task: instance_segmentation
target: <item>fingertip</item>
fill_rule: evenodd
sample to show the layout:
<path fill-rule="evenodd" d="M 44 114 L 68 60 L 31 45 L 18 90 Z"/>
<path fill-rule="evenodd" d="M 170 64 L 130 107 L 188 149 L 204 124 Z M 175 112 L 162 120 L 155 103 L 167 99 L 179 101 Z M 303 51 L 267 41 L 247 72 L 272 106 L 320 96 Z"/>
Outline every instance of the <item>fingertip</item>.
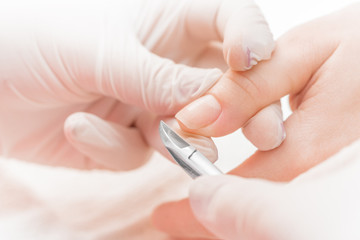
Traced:
<path fill-rule="evenodd" d="M 256 42 L 252 40 L 247 40 L 248 43 L 241 43 L 243 44 L 235 43 L 232 44 L 228 43 L 229 47 L 224 50 L 224 57 L 227 63 L 231 70 L 236 71 L 244 71 L 249 70 L 259 63 L 260 61 L 270 59 L 271 54 L 274 49 L 275 44 L 273 40 L 269 40 L 268 42 L 262 41 L 264 42 Z"/>
<path fill-rule="evenodd" d="M 64 127 L 64 133 L 68 141 L 76 150 L 80 152 L 94 163 L 102 166 L 107 169 L 128 171 L 135 169 L 141 166 L 150 158 L 152 151 L 144 141 L 141 135 L 137 129 L 125 127 L 105 120 L 99 117 L 89 113 L 78 112 L 71 115 L 65 120 Z"/>
<path fill-rule="evenodd" d="M 154 209 L 151 215 L 151 224 L 157 229 L 163 232 L 167 232 L 169 228 L 168 223 L 169 216 L 168 213 L 166 206 L 167 203 L 166 203 L 158 206 Z"/>
<path fill-rule="evenodd" d="M 240 44 L 229 44 L 227 45 L 231 45 L 225 49 L 227 50 L 224 50 L 224 57 L 230 69 L 234 71 L 244 71 L 249 69 L 252 67 L 251 64 L 257 64 L 255 63 L 250 61 L 250 51 L 248 48 L 244 49 L 243 48 Z"/>
<path fill-rule="evenodd" d="M 206 136 L 219 137 L 233 132 L 246 124 L 249 119 L 267 103 L 268 99 L 266 85 L 262 82 L 263 80 L 257 76 L 250 78 L 245 74 L 232 71 L 227 71 L 218 83 L 204 96 L 196 100 L 185 107 L 175 116 L 180 123 L 180 126 L 186 131 Z"/>
<path fill-rule="evenodd" d="M 281 110 L 277 110 L 274 106 L 270 105 L 260 111 L 253 117 L 249 120 L 247 124 L 243 127 L 242 131 L 246 138 L 254 144 L 258 149 L 262 151 L 266 151 L 274 149 L 280 146 L 284 140 L 286 136 L 286 131 L 283 122 L 282 118 Z"/>
<path fill-rule="evenodd" d="M 69 141 L 74 142 L 79 135 L 87 128 L 87 120 L 85 114 L 87 113 L 80 112 L 76 112 L 67 117 L 64 123 L 64 133 L 66 137 Z"/>
<path fill-rule="evenodd" d="M 103 148 L 105 149 L 117 143 L 117 141 L 111 142 L 109 136 L 105 136 L 104 134 L 108 133 L 112 134 L 115 133 L 114 129 L 104 120 L 94 115 L 88 113 L 82 112 L 77 112 L 72 114 L 65 120 L 64 127 L 64 133 L 68 140 L 74 145 L 91 146 L 95 148 Z"/>
<path fill-rule="evenodd" d="M 196 179 L 191 185 L 189 194 L 190 204 L 192 209 L 196 216 L 201 222 L 205 223 L 210 220 L 208 219 L 209 215 L 209 205 L 211 201 L 215 195 L 216 191 L 224 185 L 228 180 L 228 176 L 201 176 Z"/>
<path fill-rule="evenodd" d="M 275 48 L 275 42 L 269 28 L 267 26 L 262 29 L 257 31 L 253 29 L 253 33 L 248 33 L 248 35 L 246 39 L 245 37 L 243 44 L 249 52 L 249 61 L 259 62 L 260 61 L 270 59 L 272 53 Z"/>
<path fill-rule="evenodd" d="M 154 227 L 163 232 L 167 233 L 171 236 L 183 238 L 192 238 L 200 238 L 213 239 L 214 235 L 207 230 L 201 223 L 196 220 L 190 206 L 188 199 L 183 199 L 183 200 L 165 203 L 157 207 L 153 212 L 151 218 L 152 223 Z"/>
<path fill-rule="evenodd" d="M 218 152 L 217 148 L 215 144 L 210 138 L 198 135 L 193 135 L 186 138 L 186 140 L 190 143 L 209 160 L 213 163 L 217 161 L 218 159 Z"/>
<path fill-rule="evenodd" d="M 140 118 L 135 126 L 140 128 L 143 135 L 147 143 L 154 148 L 165 157 L 170 160 L 174 161 L 171 155 L 168 151 L 164 146 L 159 134 L 159 126 L 160 120 L 164 121 L 168 126 L 187 142 L 197 149 L 200 152 L 209 160 L 214 163 L 218 158 L 218 151 L 214 142 L 210 137 L 194 134 L 183 130 L 178 121 L 172 117 L 166 118 L 159 117 L 155 119 L 149 121 L 149 118 L 145 116 Z"/>
<path fill-rule="evenodd" d="M 221 113 L 222 108 L 219 102 L 214 96 L 210 94 L 206 94 L 192 102 L 185 107 L 181 110 L 175 115 L 176 119 L 180 122 L 182 126 L 186 126 L 186 128 L 191 129 L 199 129 L 204 127 L 212 123 L 218 118 Z"/>
<path fill-rule="evenodd" d="M 176 132 L 190 144 L 193 146 L 200 152 L 209 160 L 213 163 L 217 161 L 218 159 L 218 151 L 216 146 L 213 140 L 209 137 L 191 133 L 187 131 L 184 131 L 181 122 L 179 123 L 175 121 L 171 121 L 171 125 L 174 131 Z"/>
<path fill-rule="evenodd" d="M 247 4 L 242 4 L 237 13 L 232 15 L 229 19 L 226 25 L 226 30 L 224 36 L 224 56 L 230 68 L 235 71 L 242 71 L 249 70 L 259 62 L 270 58 L 272 51 L 274 50 L 275 44 L 271 31 L 261 11 L 254 1 L 250 0 L 245 2 Z"/>

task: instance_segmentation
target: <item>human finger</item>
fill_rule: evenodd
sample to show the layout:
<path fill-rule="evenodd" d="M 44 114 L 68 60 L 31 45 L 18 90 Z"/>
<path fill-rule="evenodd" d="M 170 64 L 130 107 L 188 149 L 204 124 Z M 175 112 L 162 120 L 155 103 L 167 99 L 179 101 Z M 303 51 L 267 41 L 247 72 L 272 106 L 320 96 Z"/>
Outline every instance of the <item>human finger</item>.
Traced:
<path fill-rule="evenodd" d="M 224 72 L 229 68 L 223 57 L 221 44 L 217 43 L 211 43 L 192 61 L 186 64 L 193 67 L 204 68 L 218 68 Z"/>
<path fill-rule="evenodd" d="M 233 176 L 202 177 L 193 182 L 190 192 L 191 206 L 188 199 L 170 203 L 164 207 L 158 208 L 154 213 L 153 219 L 157 220 L 155 226 L 170 234 L 188 236 L 192 233 L 179 226 L 185 223 L 192 223 L 197 226 L 200 222 L 211 231 L 222 239 L 288 239 L 290 235 L 284 229 L 289 230 L 295 239 L 309 239 L 319 228 L 312 229 L 318 219 L 314 220 L 314 212 L 330 212 L 335 216 L 339 216 L 338 213 L 346 209 L 335 211 L 331 205 L 324 205 L 321 199 L 330 199 L 335 192 L 337 197 L 342 198 L 354 192 L 352 188 L 344 188 L 344 179 L 353 180 L 358 163 L 359 151 L 353 151 L 358 148 L 360 142 L 357 142 L 340 153 L 327 160 L 322 164 L 315 167 L 288 184 L 275 183 L 256 179 L 245 179 Z M 338 187 L 340 191 L 328 191 L 328 186 Z M 322 221 L 325 228 L 336 221 Z M 305 200 L 298 196 L 315 196 L 317 193 L 319 196 Z M 307 231 L 303 231 L 304 228 L 299 228 L 299 224 L 308 224 Z M 293 203 L 300 200 L 299 209 L 293 207 Z M 194 216 L 177 213 L 181 212 L 192 212 Z M 164 215 L 169 219 L 174 219 L 173 223 L 165 220 Z M 287 218 L 288 216 L 299 216 L 296 218 Z M 325 189 L 325 191 L 319 193 L 319 189 Z M 200 229 L 196 229 L 193 233 L 197 233 Z M 354 212 L 350 206 L 349 212 Z M 212 237 L 211 233 L 207 236 Z M 298 230 L 302 232 L 293 232 Z M 262 236 L 256 235 L 260 233 Z"/>
<path fill-rule="evenodd" d="M 211 138 L 186 132 L 183 131 L 175 119 L 171 117 L 166 118 L 153 115 L 154 114 L 143 112 L 145 113 L 141 114 L 137 120 L 135 125 L 140 131 L 143 136 L 146 143 L 167 158 L 173 161 L 173 159 L 164 145 L 160 137 L 159 132 L 159 124 L 161 120 L 165 122 L 168 125 L 179 135 L 186 141 L 193 146 L 212 162 L 215 162 L 218 158 L 218 152 L 216 146 Z"/>
<path fill-rule="evenodd" d="M 89 168 L 102 168 L 114 170 L 130 170 L 138 167 L 145 163 L 150 158 L 151 150 L 144 140 L 140 132 L 135 128 L 122 126 L 112 122 L 106 121 L 92 114 L 86 113 L 78 112 L 69 116 L 64 123 L 64 133 L 69 143 L 76 149 L 93 162 L 93 164 L 87 164 Z"/>
<path fill-rule="evenodd" d="M 281 184 L 277 184 L 261 180 L 251 179 L 244 179 L 233 176 L 207 176 L 195 180 L 190 189 L 190 204 L 195 216 L 204 226 L 218 237 L 222 239 L 276 239 L 274 234 L 280 229 L 272 229 L 269 224 L 272 218 L 276 218 L 276 211 L 272 210 L 278 206 L 278 199 L 281 199 Z M 271 217 L 271 213 L 275 215 Z"/>
<path fill-rule="evenodd" d="M 286 181 L 290 180 L 334 154 L 342 148 L 360 137 L 360 128 L 357 127 L 359 119 L 358 113 L 360 99 L 358 93 L 360 86 L 357 80 L 357 75 L 352 71 L 345 71 L 339 66 L 345 57 L 349 60 L 345 68 L 355 69 L 357 54 L 355 54 L 352 45 L 346 46 L 344 42 L 322 66 L 322 70 L 314 77 L 312 86 L 293 99 L 293 113 L 285 122 L 287 137 L 283 144 L 278 148 L 268 152 L 257 152 L 238 167 L 231 172 L 234 174 L 249 177 L 260 177 L 273 180 L 282 181 Z M 343 80 L 339 85 L 339 79 Z"/>
<path fill-rule="evenodd" d="M 202 95 L 221 77 L 222 71 L 216 68 L 209 69 L 192 67 L 176 63 L 166 58 L 163 58 L 152 53 L 139 43 L 135 37 L 127 40 L 128 49 L 116 48 L 109 52 L 105 52 L 103 58 L 103 65 L 99 71 L 100 76 L 89 78 L 79 78 L 79 84 L 88 92 L 95 93 L 115 98 L 124 103 L 140 107 L 142 109 L 162 115 L 171 115 L 178 111 L 180 108 L 193 99 Z"/>
<path fill-rule="evenodd" d="M 223 42 L 223 55 L 229 67 L 233 70 L 240 71 L 249 69 L 261 60 L 270 58 L 272 52 L 275 44 L 269 27 L 262 13 L 259 8 L 253 0 L 243 0 L 239 1 L 233 0 L 227 0 L 223 1 L 219 0 L 211 1 L 202 0 L 200 1 L 190 1 L 189 9 L 187 13 L 186 24 L 190 36 L 198 40 L 202 40 L 206 41 L 217 40 Z"/>
<path fill-rule="evenodd" d="M 323 27 L 323 24 L 316 21 L 312 23 L 304 25 L 291 31 L 279 39 L 277 47 L 271 60 L 262 62 L 254 69 L 242 73 L 230 71 L 226 72 L 218 82 L 203 96 L 194 101 L 177 113 L 176 117 L 184 130 L 195 133 L 208 136 L 222 136 L 230 133 L 241 127 L 261 109 L 288 94 L 294 94 L 300 91 L 306 84 L 321 65 L 335 50 L 337 46 L 337 39 L 332 36 L 323 36 L 330 33 L 324 30 L 325 34 L 318 36 L 313 25 Z M 313 43 L 309 44 L 308 39 L 313 39 Z"/>
<path fill-rule="evenodd" d="M 254 235 L 250 235 L 256 227 L 265 237 L 266 232 L 259 225 L 259 217 L 266 208 L 272 202 L 269 195 L 277 197 L 278 186 L 265 181 L 244 179 L 232 176 L 222 176 L 212 177 L 206 176 L 195 180 L 190 189 L 190 199 L 184 199 L 180 201 L 166 203 L 157 208 L 153 213 L 152 217 L 154 225 L 160 230 L 165 232 L 172 236 L 191 237 L 200 237 L 210 239 L 241 239 L 247 237 L 251 239 L 258 239 Z M 169 222 L 167 219 L 173 219 Z M 246 222 L 250 224 L 241 224 Z"/>
<path fill-rule="evenodd" d="M 264 151 L 270 150 L 275 148 L 279 146 L 284 140 L 286 136 L 285 128 L 283 122 L 283 118 L 280 101 L 278 101 L 270 105 L 261 110 L 253 117 L 246 123 L 242 129 L 243 133 L 247 139 L 255 145 L 259 150 Z"/>
<path fill-rule="evenodd" d="M 280 145 L 285 138 L 286 134 L 283 125 L 283 119 L 280 100 L 261 110 L 245 124 L 242 130 L 244 134 L 258 149 L 263 151 L 272 149 Z M 218 67 L 224 71 L 228 68 L 225 62 L 222 57 L 221 49 L 216 44 L 212 44 L 196 59 L 198 59 L 195 63 L 197 67 Z"/>
<path fill-rule="evenodd" d="M 184 238 L 189 239 L 199 238 L 210 239 L 218 239 L 201 224 L 195 217 L 191 209 L 188 199 L 178 201 L 174 202 L 168 202 L 161 205 L 155 209 L 152 215 L 152 222 L 155 227 L 161 231 L 165 232 L 171 236 Z M 173 221 L 167 221 L 170 217 Z"/>

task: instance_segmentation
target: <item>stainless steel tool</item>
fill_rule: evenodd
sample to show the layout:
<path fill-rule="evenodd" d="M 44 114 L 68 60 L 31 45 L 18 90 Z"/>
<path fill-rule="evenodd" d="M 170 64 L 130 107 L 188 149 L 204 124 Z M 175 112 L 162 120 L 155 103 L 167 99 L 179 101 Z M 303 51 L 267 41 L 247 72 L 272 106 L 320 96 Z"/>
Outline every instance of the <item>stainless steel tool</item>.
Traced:
<path fill-rule="evenodd" d="M 200 152 L 194 147 L 188 143 L 178 135 L 168 126 L 162 121 L 160 123 L 159 130 L 161 138 L 165 146 L 172 156 L 177 163 L 193 178 L 203 175 L 218 175 L 223 174 L 219 169 Z"/>

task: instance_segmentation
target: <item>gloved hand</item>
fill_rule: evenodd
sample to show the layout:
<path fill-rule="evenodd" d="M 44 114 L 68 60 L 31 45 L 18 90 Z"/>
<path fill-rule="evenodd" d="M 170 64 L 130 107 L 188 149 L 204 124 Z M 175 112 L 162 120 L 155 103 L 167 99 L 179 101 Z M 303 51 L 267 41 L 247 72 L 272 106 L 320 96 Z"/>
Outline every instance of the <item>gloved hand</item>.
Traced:
<path fill-rule="evenodd" d="M 194 109 L 194 114 L 188 119 L 193 121 L 200 120 L 209 121 L 207 126 L 199 129 L 186 129 L 194 133 L 209 135 L 220 135 L 228 133 L 241 126 L 244 122 L 261 108 L 285 95 L 290 94 L 290 102 L 293 112 L 285 122 L 287 138 L 279 147 L 271 151 L 265 152 L 258 151 L 230 173 L 238 176 L 262 178 L 279 181 L 288 181 L 331 156 L 344 147 L 360 137 L 360 87 L 358 62 L 360 34 L 358 26 L 360 22 L 360 4 L 355 4 L 340 11 L 299 26 L 288 32 L 277 41 L 277 46 L 271 60 L 261 63 L 252 70 L 242 73 L 227 72 L 217 84 L 207 93 L 215 96 L 221 107 L 221 114 L 213 118 L 196 118 L 196 113 L 200 110 Z M 192 215 L 188 200 L 164 204 L 154 214 L 154 222 L 160 229 L 180 237 L 199 237 L 208 235 Z M 187 109 L 182 109 L 177 117 L 185 119 Z M 192 226 L 190 231 L 183 231 L 185 223 Z M 180 218 L 174 218 L 180 214 Z"/>
<path fill-rule="evenodd" d="M 331 158 L 300 176 L 288 184 L 255 179 L 248 179 L 232 176 L 200 177 L 192 184 L 190 192 L 190 202 L 193 210 L 198 220 L 219 238 L 225 240 L 236 240 L 240 239 L 249 240 L 314 240 L 325 239 L 329 240 L 350 239 L 360 239 L 360 230 L 359 226 L 360 218 L 360 191 L 359 187 L 360 179 L 360 140 Z"/>
<path fill-rule="evenodd" d="M 223 50 L 227 64 L 234 70 L 247 70 L 259 61 L 270 57 L 274 44 L 271 33 L 259 10 L 251 0 L 238 1 L 234 0 L 194 1 L 189 0 L 175 1 L 162 0 L 106 1 L 101 0 L 85 1 L 14 1 L 0 4 L 0 52 L 0 147 L 3 155 L 47 164 L 89 169 L 94 168 L 104 168 L 122 170 L 131 169 L 140 165 L 147 159 L 152 147 L 164 150 L 158 138 L 158 117 L 171 117 L 186 104 L 205 93 L 221 76 L 226 65 L 221 54 Z M 216 149 L 210 139 L 196 137 L 210 151 L 209 155 L 216 156 Z M 223 41 L 223 49 L 218 46 Z"/>

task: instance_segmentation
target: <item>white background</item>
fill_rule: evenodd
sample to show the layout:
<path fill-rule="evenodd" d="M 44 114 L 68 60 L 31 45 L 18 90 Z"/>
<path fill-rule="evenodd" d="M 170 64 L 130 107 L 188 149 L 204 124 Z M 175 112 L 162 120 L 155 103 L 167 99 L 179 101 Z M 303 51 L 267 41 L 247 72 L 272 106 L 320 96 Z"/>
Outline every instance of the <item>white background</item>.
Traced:
<path fill-rule="evenodd" d="M 162 159 L 152 161 L 141 169 L 129 173 L 89 172 L 80 172 L 58 168 L 51 168 L 24 163 L 13 160 L 1 159 L 0 164 L 0 239 L 132 239 L 166 239 L 165 236 L 151 228 L 148 221 L 148 217 L 153 207 L 167 199 L 175 199 L 185 196 L 190 180 L 181 169 Z M 354 1 L 348 0 L 259 0 L 258 2 L 266 17 L 276 38 L 294 26 L 311 19 L 334 11 Z M 240 131 L 215 140 L 219 150 L 219 167 L 226 171 L 238 164 L 249 156 L 255 149 L 250 143 L 245 140 Z M 285 100 L 283 101 L 285 116 L 289 116 L 290 112 Z"/>

